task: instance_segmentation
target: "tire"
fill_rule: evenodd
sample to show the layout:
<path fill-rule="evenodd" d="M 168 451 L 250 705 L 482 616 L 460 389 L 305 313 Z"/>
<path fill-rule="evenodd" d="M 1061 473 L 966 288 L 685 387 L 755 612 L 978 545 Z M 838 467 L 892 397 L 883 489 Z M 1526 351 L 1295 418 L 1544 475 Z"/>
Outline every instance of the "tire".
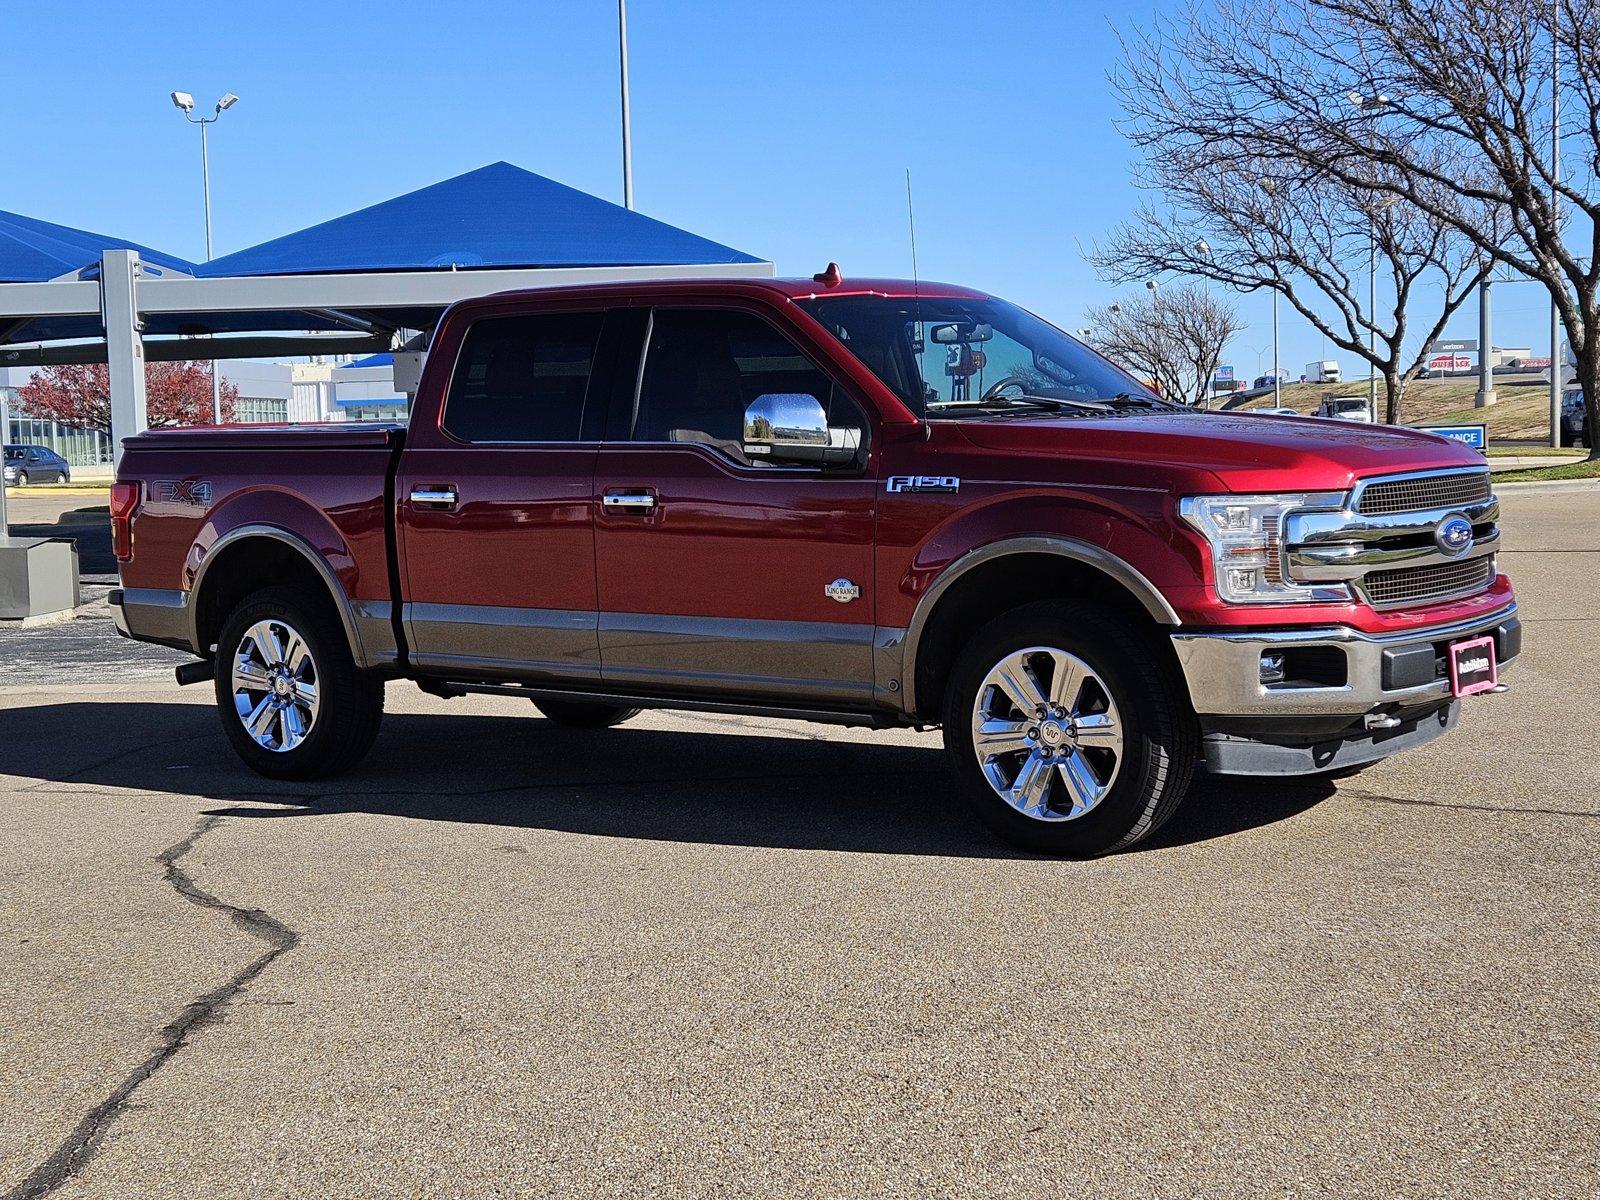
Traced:
<path fill-rule="evenodd" d="M 1561 447 L 1571 447 L 1575 445 L 1578 439 L 1575 435 L 1564 428 L 1561 430 L 1559 439 Z"/>
<path fill-rule="evenodd" d="M 29 485 L 29 477 L 26 471 L 19 471 L 15 477 L 15 486 L 24 487 Z"/>
<path fill-rule="evenodd" d="M 57 474 L 59 475 L 58 482 L 59 483 L 64 485 L 70 483 L 70 472 L 64 468 Z"/>
<path fill-rule="evenodd" d="M 997 617 L 978 631 L 955 660 L 946 694 L 943 740 L 963 798 L 982 821 L 1008 842 L 1028 850 L 1072 857 L 1091 857 L 1123 849 L 1152 834 L 1170 817 L 1188 789 L 1198 755 L 1198 728 L 1176 669 L 1162 660 L 1148 635 L 1114 609 L 1083 601 L 1051 601 L 1030 603 Z M 1017 720 L 1019 711 L 1006 687 L 994 682 L 1007 663 L 1028 668 L 1013 684 L 1029 684 L 1067 710 L 1066 718 Z M 1018 749 L 981 762 L 976 740 L 981 715 L 1004 748 L 1015 734 Z M 1009 800 L 997 788 L 1019 784 L 1029 770 L 1042 772 L 1042 795 L 1030 800 L 1023 788 Z M 1052 696 L 1057 679 L 1068 681 Z"/>
<path fill-rule="evenodd" d="M 595 702 L 543 700 L 534 702 L 536 707 L 544 717 L 560 725 L 576 728 L 596 729 L 616 726 L 639 714 L 641 708 Z"/>
<path fill-rule="evenodd" d="M 273 779 L 304 780 L 329 777 L 349 769 L 370 750 L 381 724 L 384 696 L 382 680 L 355 667 L 342 626 L 327 599 L 294 587 L 271 587 L 248 595 L 229 615 L 220 634 L 214 670 L 215 695 L 223 729 L 238 756 L 256 773 Z M 260 739 L 246 728 L 246 717 L 261 714 Z M 242 662 L 248 670 L 236 687 L 235 665 Z M 305 655 L 297 660 L 296 638 Z M 275 691 L 274 678 L 287 675 Z"/>

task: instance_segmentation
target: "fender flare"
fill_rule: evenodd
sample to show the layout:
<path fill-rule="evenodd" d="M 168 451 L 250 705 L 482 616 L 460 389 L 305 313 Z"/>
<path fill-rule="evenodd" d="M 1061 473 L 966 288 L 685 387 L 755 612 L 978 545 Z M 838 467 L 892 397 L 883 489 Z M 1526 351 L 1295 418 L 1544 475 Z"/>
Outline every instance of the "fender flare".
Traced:
<path fill-rule="evenodd" d="M 924 632 L 940 600 L 954 584 L 974 569 L 1005 557 L 1021 554 L 1050 554 L 1076 561 L 1099 571 L 1131 592 L 1155 623 L 1172 626 L 1182 625 L 1181 619 L 1159 590 L 1138 570 L 1106 549 L 1075 539 L 1048 535 L 1010 537 L 982 545 L 950 563 L 921 596 L 906 632 L 901 673 L 904 711 L 917 712 L 916 682 L 918 653 Z"/>
<path fill-rule="evenodd" d="M 191 601 L 188 606 L 188 630 L 191 644 L 197 654 L 205 654 L 206 647 L 202 646 L 199 631 L 200 598 L 209 567 L 218 559 L 219 553 L 234 543 L 251 538 L 268 538 L 287 545 L 301 555 L 317 572 L 335 605 L 354 661 L 359 668 L 369 665 L 350 601 L 330 566 L 311 544 L 297 534 L 277 526 L 262 524 L 247 524 L 233 528 L 213 543 L 200 563 L 190 590 Z"/>

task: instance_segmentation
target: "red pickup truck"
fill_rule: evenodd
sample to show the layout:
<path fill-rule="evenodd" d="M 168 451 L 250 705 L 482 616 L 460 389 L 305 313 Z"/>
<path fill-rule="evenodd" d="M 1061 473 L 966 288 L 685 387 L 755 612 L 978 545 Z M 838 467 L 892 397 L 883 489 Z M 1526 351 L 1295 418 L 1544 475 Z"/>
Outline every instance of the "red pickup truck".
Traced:
<path fill-rule="evenodd" d="M 312 778 L 352 766 L 376 738 L 387 679 L 406 678 L 440 698 L 476 691 L 525 697 L 557 723 L 614 726 L 645 707 L 704 709 L 880 727 L 942 725 L 955 785 L 998 832 L 1026 847 L 1080 856 L 1124 848 L 1155 830 L 1181 800 L 1194 770 L 1267 776 L 1347 771 L 1440 736 L 1456 721 L 1460 697 L 1492 688 L 1521 645 L 1511 583 L 1496 570 L 1498 506 L 1483 459 L 1465 446 L 1413 431 L 1303 419 L 1201 413 L 1167 402 L 1063 332 L 1008 302 L 957 286 L 840 278 L 831 271 L 811 281 L 660 282 L 498 295 L 457 304 L 436 327 L 408 427 L 364 424 L 159 431 L 127 439 L 111 508 L 123 586 L 111 598 L 122 633 L 194 652 L 179 681 L 213 680 L 226 735 L 249 767 L 275 778 Z"/>

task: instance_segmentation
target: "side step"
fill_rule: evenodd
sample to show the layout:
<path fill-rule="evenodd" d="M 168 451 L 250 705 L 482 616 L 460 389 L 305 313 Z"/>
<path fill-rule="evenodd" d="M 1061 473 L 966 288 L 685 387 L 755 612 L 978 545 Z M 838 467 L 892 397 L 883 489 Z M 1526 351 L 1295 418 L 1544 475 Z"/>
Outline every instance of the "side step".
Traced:
<path fill-rule="evenodd" d="M 534 702 L 545 699 L 579 703 L 611 703 L 643 708 L 707 712 L 801 720 L 824 724 L 881 729 L 903 727 L 906 722 L 886 713 L 801 708 L 770 704 L 695 700 L 679 697 L 581 691 L 510 683 L 464 683 L 431 679 L 416 679 L 417 686 L 426 693 L 446 699 L 468 694 L 483 694 L 520 697 Z"/>

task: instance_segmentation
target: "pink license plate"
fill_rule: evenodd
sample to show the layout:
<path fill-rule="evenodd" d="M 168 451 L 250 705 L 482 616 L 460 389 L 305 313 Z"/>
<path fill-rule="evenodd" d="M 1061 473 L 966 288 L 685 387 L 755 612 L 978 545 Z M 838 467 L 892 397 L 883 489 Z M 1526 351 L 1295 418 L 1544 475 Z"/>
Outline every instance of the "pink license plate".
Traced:
<path fill-rule="evenodd" d="M 1451 644 L 1448 648 L 1449 669 L 1453 696 L 1461 697 L 1489 691 L 1497 685 L 1497 663 L 1493 636 L 1485 636 Z"/>

